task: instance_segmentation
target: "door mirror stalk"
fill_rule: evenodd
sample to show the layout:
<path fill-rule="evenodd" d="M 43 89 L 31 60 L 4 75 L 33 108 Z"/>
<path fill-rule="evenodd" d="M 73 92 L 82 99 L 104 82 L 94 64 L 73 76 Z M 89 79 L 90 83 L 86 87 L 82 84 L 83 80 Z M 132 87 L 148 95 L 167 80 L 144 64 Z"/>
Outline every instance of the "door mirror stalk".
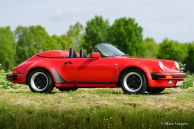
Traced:
<path fill-rule="evenodd" d="M 92 58 L 100 58 L 100 56 L 101 58 L 100 53 L 96 52 L 92 52 L 91 55 Z"/>

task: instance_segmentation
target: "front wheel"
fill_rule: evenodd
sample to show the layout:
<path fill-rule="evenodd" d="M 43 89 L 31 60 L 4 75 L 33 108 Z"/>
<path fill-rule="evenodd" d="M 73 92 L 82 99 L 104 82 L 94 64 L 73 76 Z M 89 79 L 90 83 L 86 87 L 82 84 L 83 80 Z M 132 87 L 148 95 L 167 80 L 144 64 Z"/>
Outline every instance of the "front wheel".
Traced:
<path fill-rule="evenodd" d="M 127 70 L 121 75 L 120 84 L 121 87 L 125 94 L 126 93 L 139 94 L 144 93 L 147 87 L 147 81 L 145 76 L 143 72 L 137 69 L 131 69 Z"/>
<path fill-rule="evenodd" d="M 49 72 L 43 69 L 35 69 L 37 70 L 33 70 L 29 75 L 28 80 L 29 87 L 32 92 L 43 93 L 49 93 L 53 90 L 54 86 L 54 83 L 51 76 Z"/>
<path fill-rule="evenodd" d="M 164 90 L 166 88 L 160 87 L 157 88 L 153 87 L 149 87 L 147 88 L 147 92 L 148 92 L 152 94 L 158 94 Z"/>

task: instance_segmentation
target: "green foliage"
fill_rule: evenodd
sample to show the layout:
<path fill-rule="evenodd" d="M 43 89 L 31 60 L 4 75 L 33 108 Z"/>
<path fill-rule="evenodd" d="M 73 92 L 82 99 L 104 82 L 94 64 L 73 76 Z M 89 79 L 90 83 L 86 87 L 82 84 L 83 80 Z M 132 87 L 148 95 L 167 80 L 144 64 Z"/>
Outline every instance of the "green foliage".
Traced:
<path fill-rule="evenodd" d="M 58 42 L 57 43 L 60 48 L 58 49 L 63 50 L 70 49 L 68 48 L 72 45 L 70 44 L 69 43 L 69 38 L 63 35 L 60 36 L 54 35 L 51 37 L 56 41 L 54 42 Z"/>
<path fill-rule="evenodd" d="M 187 71 L 192 72 L 194 73 L 194 43 L 188 45 L 188 51 L 186 59 L 185 57 L 186 69 Z"/>
<path fill-rule="evenodd" d="M 68 41 L 68 46 L 71 47 L 75 48 L 79 48 L 83 39 L 83 34 L 84 34 L 83 30 L 83 26 L 78 22 L 74 25 L 71 25 L 69 28 L 68 33 L 67 31 L 66 38 L 70 39 Z"/>
<path fill-rule="evenodd" d="M 53 39 L 55 38 L 50 37 L 46 31 L 42 26 L 35 26 L 25 27 L 19 26 L 18 28 L 17 26 L 15 33 L 18 41 L 17 42 L 17 49 L 16 51 L 17 63 L 20 63 L 33 55 L 39 52 L 46 51 L 46 50 L 50 50 L 59 49 L 60 48 L 59 44 L 57 44 L 56 40 Z"/>
<path fill-rule="evenodd" d="M 0 89 L 8 89 L 12 88 L 17 89 L 15 88 L 19 88 L 21 87 L 17 84 L 14 84 L 7 80 L 6 77 L 7 73 L 2 69 L 2 65 L 0 63 Z"/>
<path fill-rule="evenodd" d="M 187 48 L 184 44 L 180 44 L 179 42 L 166 39 L 161 43 L 159 45 L 159 50 L 157 56 L 157 58 L 167 59 L 171 60 L 175 60 L 179 62 L 184 62 L 184 60 L 187 55 Z"/>
<path fill-rule="evenodd" d="M 82 46 L 84 48 L 89 52 L 91 52 L 94 48 L 95 45 L 99 43 L 105 42 L 109 41 L 106 39 L 108 38 L 109 24 L 107 20 L 105 20 L 100 16 L 95 16 L 94 18 L 87 22 L 86 28 L 85 29 L 85 33 Z"/>
<path fill-rule="evenodd" d="M 186 66 L 186 64 L 179 62 L 177 63 L 179 63 L 180 71 L 181 72 L 185 72 Z"/>
<path fill-rule="evenodd" d="M 146 38 L 144 41 L 144 57 L 149 58 L 156 58 L 157 57 L 158 47 L 159 45 L 155 42 L 153 38 Z"/>
<path fill-rule="evenodd" d="M 119 48 L 119 49 L 128 54 L 132 56 L 143 56 L 143 51 L 144 53 L 143 46 L 143 39 L 142 32 L 143 30 L 141 26 L 140 27 L 136 21 L 135 23 L 135 20 L 131 18 L 121 18 L 116 20 L 115 20 L 113 24 L 110 29 L 109 36 L 109 41 Z"/>
<path fill-rule="evenodd" d="M 0 62 L 5 70 L 7 70 L 15 65 L 15 58 L 16 44 L 15 37 L 13 33 L 10 28 L 11 27 L 1 27 L 0 30 Z"/>
<path fill-rule="evenodd" d="M 193 74 L 189 74 L 188 72 L 187 77 L 184 81 L 182 86 L 181 84 L 181 88 L 186 89 L 190 87 L 194 87 L 194 75 Z"/>

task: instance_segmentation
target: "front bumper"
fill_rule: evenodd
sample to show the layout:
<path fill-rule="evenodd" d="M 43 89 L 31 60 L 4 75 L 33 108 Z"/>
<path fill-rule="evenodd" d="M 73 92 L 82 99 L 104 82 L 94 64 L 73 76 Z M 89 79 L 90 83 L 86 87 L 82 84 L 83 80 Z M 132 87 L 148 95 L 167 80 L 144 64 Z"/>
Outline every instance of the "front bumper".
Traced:
<path fill-rule="evenodd" d="M 25 82 L 24 77 L 20 74 L 7 74 L 7 80 L 11 81 L 12 83 L 25 84 Z"/>
<path fill-rule="evenodd" d="M 150 87 L 163 87 L 168 88 L 173 87 L 177 87 L 181 85 L 182 85 L 182 83 L 186 77 L 186 74 L 184 73 L 179 72 L 173 73 L 169 73 L 165 72 L 159 73 L 154 72 L 149 75 L 151 75 L 151 79 L 149 80 L 148 81 Z"/>
<path fill-rule="evenodd" d="M 184 73 L 178 72 L 180 73 L 151 73 L 152 80 L 169 79 L 167 80 L 172 79 L 175 80 L 173 79 L 178 80 L 184 80 L 186 78 L 186 74 Z"/>

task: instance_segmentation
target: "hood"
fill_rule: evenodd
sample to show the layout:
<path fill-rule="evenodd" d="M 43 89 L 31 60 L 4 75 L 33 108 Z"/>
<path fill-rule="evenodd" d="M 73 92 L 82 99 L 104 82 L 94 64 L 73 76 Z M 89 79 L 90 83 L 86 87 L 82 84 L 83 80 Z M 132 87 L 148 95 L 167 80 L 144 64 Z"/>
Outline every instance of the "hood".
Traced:
<path fill-rule="evenodd" d="M 63 58 L 68 57 L 69 52 L 68 51 L 60 50 L 50 50 L 52 51 L 47 51 L 39 53 L 36 55 L 39 56 L 49 58 Z"/>
<path fill-rule="evenodd" d="M 154 59 L 140 58 L 133 58 L 133 57 L 130 59 L 134 60 L 139 61 L 139 63 L 143 65 L 144 64 L 146 64 L 150 66 L 155 67 L 155 68 L 159 66 L 159 62 L 162 62 L 163 66 L 164 66 L 162 70 L 162 71 L 175 72 L 179 71 L 175 64 L 176 61 L 172 60 L 158 59 Z"/>
<path fill-rule="evenodd" d="M 128 56 L 122 56 L 119 58 L 127 61 L 125 62 L 128 62 L 130 64 L 134 64 L 138 66 L 144 67 L 149 66 L 150 69 L 151 67 L 152 71 L 158 71 L 160 68 L 162 73 L 162 71 L 165 72 L 179 72 L 179 71 L 175 64 L 176 61 L 171 60 L 159 59 L 152 59 L 148 58 L 150 59 L 144 58 L 130 57 Z M 159 62 L 162 62 L 163 66 L 162 70 L 159 65 Z"/>

